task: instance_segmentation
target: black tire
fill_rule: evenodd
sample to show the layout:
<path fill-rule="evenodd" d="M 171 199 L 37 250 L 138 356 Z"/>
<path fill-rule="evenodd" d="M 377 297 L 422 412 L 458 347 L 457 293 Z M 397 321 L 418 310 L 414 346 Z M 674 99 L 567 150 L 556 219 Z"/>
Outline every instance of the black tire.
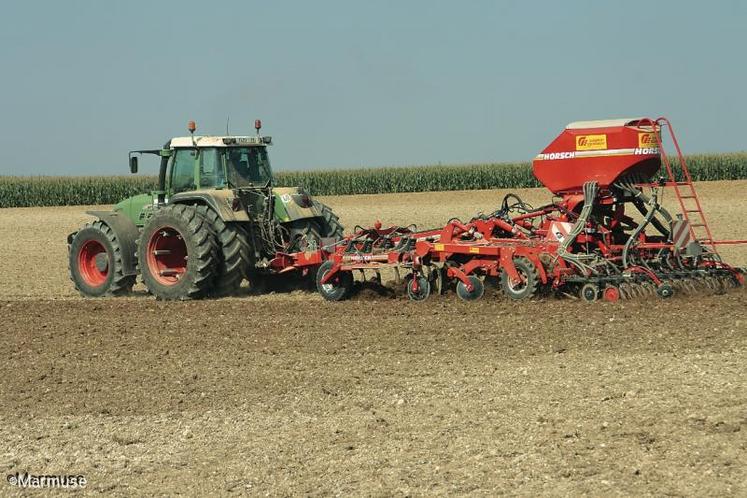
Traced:
<path fill-rule="evenodd" d="M 424 276 L 417 275 L 410 279 L 407 284 L 407 294 L 410 300 L 415 301 L 422 301 L 426 299 L 430 296 L 431 288 L 429 280 Z M 412 287 L 416 280 L 418 284 L 418 290 L 414 291 Z"/>
<path fill-rule="evenodd" d="M 321 283 L 322 278 L 333 268 L 333 261 L 326 261 L 318 269 L 316 277 L 316 283 L 317 289 L 324 299 L 331 301 L 339 301 L 347 297 L 352 290 L 354 282 L 352 273 L 348 271 L 340 271 L 328 282 L 324 284 Z"/>
<path fill-rule="evenodd" d="M 106 223 L 98 220 L 87 224 L 75 234 L 68 248 L 70 277 L 79 293 L 85 297 L 121 296 L 131 292 L 136 280 L 136 275 L 125 275 L 123 270 L 122 253 L 122 246 L 114 232 Z M 91 262 L 94 266 L 89 266 L 85 262 Z M 96 247 L 96 254 L 90 249 Z"/>
<path fill-rule="evenodd" d="M 585 283 L 581 288 L 579 292 L 579 296 L 586 302 L 590 303 L 595 302 L 599 299 L 600 295 L 600 290 L 599 286 L 593 283 Z"/>
<path fill-rule="evenodd" d="M 457 283 L 456 288 L 456 292 L 459 298 L 465 301 L 471 301 L 479 299 L 484 295 L 484 290 L 485 290 L 483 282 L 475 275 L 469 275 L 468 278 L 473 288 L 470 292 L 467 287 L 460 279 Z"/>
<path fill-rule="evenodd" d="M 142 230 L 138 245 L 138 255 L 143 282 L 149 291 L 159 299 L 170 300 L 198 299 L 207 296 L 212 289 L 219 267 L 218 243 L 209 221 L 192 206 L 178 204 L 166 206 L 155 211 Z M 150 246 L 164 240 L 172 240 L 175 248 L 183 252 L 183 256 L 176 254 L 177 262 L 169 261 L 163 270 L 158 268 L 162 261 L 155 258 L 166 256 L 155 255 L 155 251 L 149 251 Z M 183 272 L 169 275 L 164 274 L 172 268 L 181 268 Z M 152 258 L 148 253 L 153 252 Z"/>
<path fill-rule="evenodd" d="M 504 270 L 501 271 L 500 278 L 501 287 L 504 293 L 512 299 L 517 300 L 526 299 L 535 295 L 537 291 L 539 282 L 539 274 L 537 269 L 533 262 L 525 257 L 519 257 L 512 260 L 518 273 L 524 278 L 524 282 L 518 285 L 512 284 L 507 272 Z"/>
<path fill-rule="evenodd" d="M 657 291 L 658 296 L 664 299 L 668 299 L 674 295 L 674 290 L 672 286 L 668 283 L 662 283 L 657 287 Z"/>
<path fill-rule="evenodd" d="M 313 203 L 321 212 L 322 219 L 320 225 L 321 230 L 320 231 L 321 236 L 327 238 L 343 238 L 344 229 L 339 221 L 339 217 L 334 213 L 330 207 L 318 201 L 314 200 Z"/>
<path fill-rule="evenodd" d="M 252 253 L 246 234 L 239 226 L 233 223 L 225 223 L 214 210 L 205 205 L 197 205 L 196 211 L 206 218 L 216 236 L 219 247 L 219 259 L 217 275 L 211 295 L 219 297 L 234 295 L 253 266 Z"/>

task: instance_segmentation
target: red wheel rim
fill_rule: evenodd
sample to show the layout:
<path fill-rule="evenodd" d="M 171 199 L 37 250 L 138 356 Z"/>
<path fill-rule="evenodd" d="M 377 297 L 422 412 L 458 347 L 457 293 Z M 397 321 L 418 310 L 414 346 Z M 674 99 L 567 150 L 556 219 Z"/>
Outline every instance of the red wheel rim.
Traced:
<path fill-rule="evenodd" d="M 618 288 L 614 287 L 607 287 L 604 291 L 603 295 L 605 300 L 609 302 L 617 302 L 620 298 L 620 293 Z"/>
<path fill-rule="evenodd" d="M 176 229 L 167 226 L 158 229 L 153 234 L 148 242 L 147 249 L 147 258 L 148 264 L 152 277 L 160 284 L 166 286 L 176 285 L 180 280 L 181 276 L 186 272 L 187 266 L 187 247 L 181 235 Z"/>
<path fill-rule="evenodd" d="M 78 266 L 80 275 L 85 284 L 91 287 L 100 287 L 106 282 L 109 272 L 109 255 L 106 249 L 102 243 L 96 240 L 87 240 L 81 247 L 78 254 Z"/>

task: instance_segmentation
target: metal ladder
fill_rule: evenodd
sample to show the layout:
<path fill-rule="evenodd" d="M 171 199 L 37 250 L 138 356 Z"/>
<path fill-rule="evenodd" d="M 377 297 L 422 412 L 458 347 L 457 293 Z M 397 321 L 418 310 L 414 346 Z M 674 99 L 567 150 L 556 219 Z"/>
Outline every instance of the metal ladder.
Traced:
<path fill-rule="evenodd" d="M 713 253 L 718 254 L 715 241 L 713 237 L 712 232 L 704 214 L 702 207 L 684 158 L 671 124 L 667 118 L 661 117 L 655 121 L 645 120 L 651 123 L 652 131 L 655 134 L 661 158 L 669 177 L 669 181 L 664 185 L 673 188 L 680 206 L 683 219 L 688 222 L 691 239 L 697 241 L 702 245 L 710 247 Z M 668 130 L 677 155 L 677 159 L 682 178 L 678 180 L 675 169 L 664 149 L 660 132 L 665 126 Z"/>

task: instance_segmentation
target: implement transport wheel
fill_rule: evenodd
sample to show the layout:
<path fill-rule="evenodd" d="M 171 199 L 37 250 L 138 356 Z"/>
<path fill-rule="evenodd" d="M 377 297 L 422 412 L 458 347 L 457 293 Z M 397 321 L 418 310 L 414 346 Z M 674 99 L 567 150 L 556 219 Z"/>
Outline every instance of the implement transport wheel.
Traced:
<path fill-rule="evenodd" d="M 125 275 L 123 271 L 122 252 L 121 245 L 114 232 L 108 225 L 98 220 L 91 223 L 86 224 L 84 228 L 76 233 L 69 248 L 69 265 L 70 277 L 79 293 L 86 297 L 119 296 L 131 292 L 136 280 L 136 275 Z"/>
<path fill-rule="evenodd" d="M 658 286 L 656 292 L 660 297 L 665 299 L 673 296 L 674 290 L 672 286 L 668 283 L 663 283 Z"/>
<path fill-rule="evenodd" d="M 430 281 L 423 276 L 418 275 L 410 279 L 407 284 L 407 294 L 410 300 L 415 301 L 423 301 L 429 297 L 431 290 Z M 418 290 L 413 290 L 416 281 L 417 282 Z"/>
<path fill-rule="evenodd" d="M 195 207 L 176 204 L 158 209 L 144 227 L 138 243 L 138 253 L 143 281 L 150 292 L 160 299 L 175 300 L 202 298 L 209 294 L 219 269 L 218 243 L 209 221 Z"/>
<path fill-rule="evenodd" d="M 252 266 L 252 255 L 246 234 L 241 227 L 234 223 L 225 223 L 214 210 L 204 205 L 199 205 L 195 207 L 197 211 L 208 220 L 219 244 L 219 259 L 217 277 L 210 294 L 217 297 L 228 296 L 236 293 L 242 282 L 247 276 Z"/>
<path fill-rule="evenodd" d="M 325 300 L 332 301 L 339 301 L 347 297 L 352 290 L 354 281 L 351 271 L 338 271 L 330 280 L 325 283 L 321 282 L 325 275 L 330 272 L 334 265 L 332 261 L 326 261 L 318 269 L 316 277 L 316 284 L 318 291 Z"/>
<path fill-rule="evenodd" d="M 456 286 L 456 291 L 459 298 L 465 301 L 471 301 L 476 300 L 482 297 L 484 293 L 484 284 L 476 275 L 469 275 L 468 278 L 473 288 L 470 292 L 465 284 L 460 279 Z"/>
<path fill-rule="evenodd" d="M 538 288 L 539 276 L 537 269 L 533 262 L 527 258 L 523 257 L 517 257 L 513 262 L 516 268 L 517 272 L 521 278 L 521 282 L 513 282 L 504 268 L 501 270 L 500 279 L 501 287 L 505 294 L 512 299 L 519 300 L 529 298 L 536 294 Z"/>
<path fill-rule="evenodd" d="M 600 293 L 599 288 L 596 284 L 591 283 L 587 283 L 581 287 L 580 292 L 580 296 L 584 301 L 589 303 L 597 301 Z"/>

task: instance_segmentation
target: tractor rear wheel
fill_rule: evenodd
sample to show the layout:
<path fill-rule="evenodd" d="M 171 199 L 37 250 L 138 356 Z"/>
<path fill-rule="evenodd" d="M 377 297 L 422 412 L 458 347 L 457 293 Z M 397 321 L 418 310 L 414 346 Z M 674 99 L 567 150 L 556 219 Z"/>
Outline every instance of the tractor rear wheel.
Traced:
<path fill-rule="evenodd" d="M 321 248 L 323 239 L 327 238 L 340 239 L 343 235 L 343 227 L 339 222 L 338 218 L 329 207 L 317 201 L 313 201 L 314 205 L 321 213 L 320 217 L 296 220 L 291 222 L 286 225 L 289 241 L 287 247 L 287 252 L 313 251 Z"/>
<path fill-rule="evenodd" d="M 150 292 L 160 299 L 171 300 L 181 300 L 205 297 L 212 289 L 219 265 L 218 246 L 215 235 L 207 218 L 198 212 L 196 207 L 176 204 L 167 206 L 157 210 L 144 227 L 138 243 L 138 254 L 143 281 Z"/>
<path fill-rule="evenodd" d="M 316 207 L 321 211 L 323 220 L 321 224 L 320 236 L 327 238 L 342 238 L 344 230 L 339 221 L 339 217 L 334 213 L 330 207 L 318 201 L 314 200 L 313 202 Z"/>
<path fill-rule="evenodd" d="M 513 282 L 504 268 L 501 272 L 500 277 L 501 286 L 505 294 L 512 299 L 519 300 L 532 297 L 537 291 L 539 280 L 539 273 L 534 263 L 526 257 L 518 257 L 513 260 L 514 265 L 518 273 L 521 278 L 521 282 Z"/>
<path fill-rule="evenodd" d="M 80 294 L 86 297 L 117 296 L 131 292 L 136 280 L 136 275 L 125 275 L 123 270 L 122 249 L 120 242 L 112 229 L 104 222 L 97 220 L 87 225 L 76 233 L 69 247 L 69 266 L 70 276 Z"/>
<path fill-rule="evenodd" d="M 235 294 L 243 281 L 247 276 L 252 266 L 252 253 L 245 233 L 238 225 L 231 223 L 226 224 L 214 210 L 205 205 L 198 205 L 195 210 L 205 217 L 210 224 L 219 244 L 219 260 L 217 276 L 211 294 L 217 297 L 229 296 Z"/>

